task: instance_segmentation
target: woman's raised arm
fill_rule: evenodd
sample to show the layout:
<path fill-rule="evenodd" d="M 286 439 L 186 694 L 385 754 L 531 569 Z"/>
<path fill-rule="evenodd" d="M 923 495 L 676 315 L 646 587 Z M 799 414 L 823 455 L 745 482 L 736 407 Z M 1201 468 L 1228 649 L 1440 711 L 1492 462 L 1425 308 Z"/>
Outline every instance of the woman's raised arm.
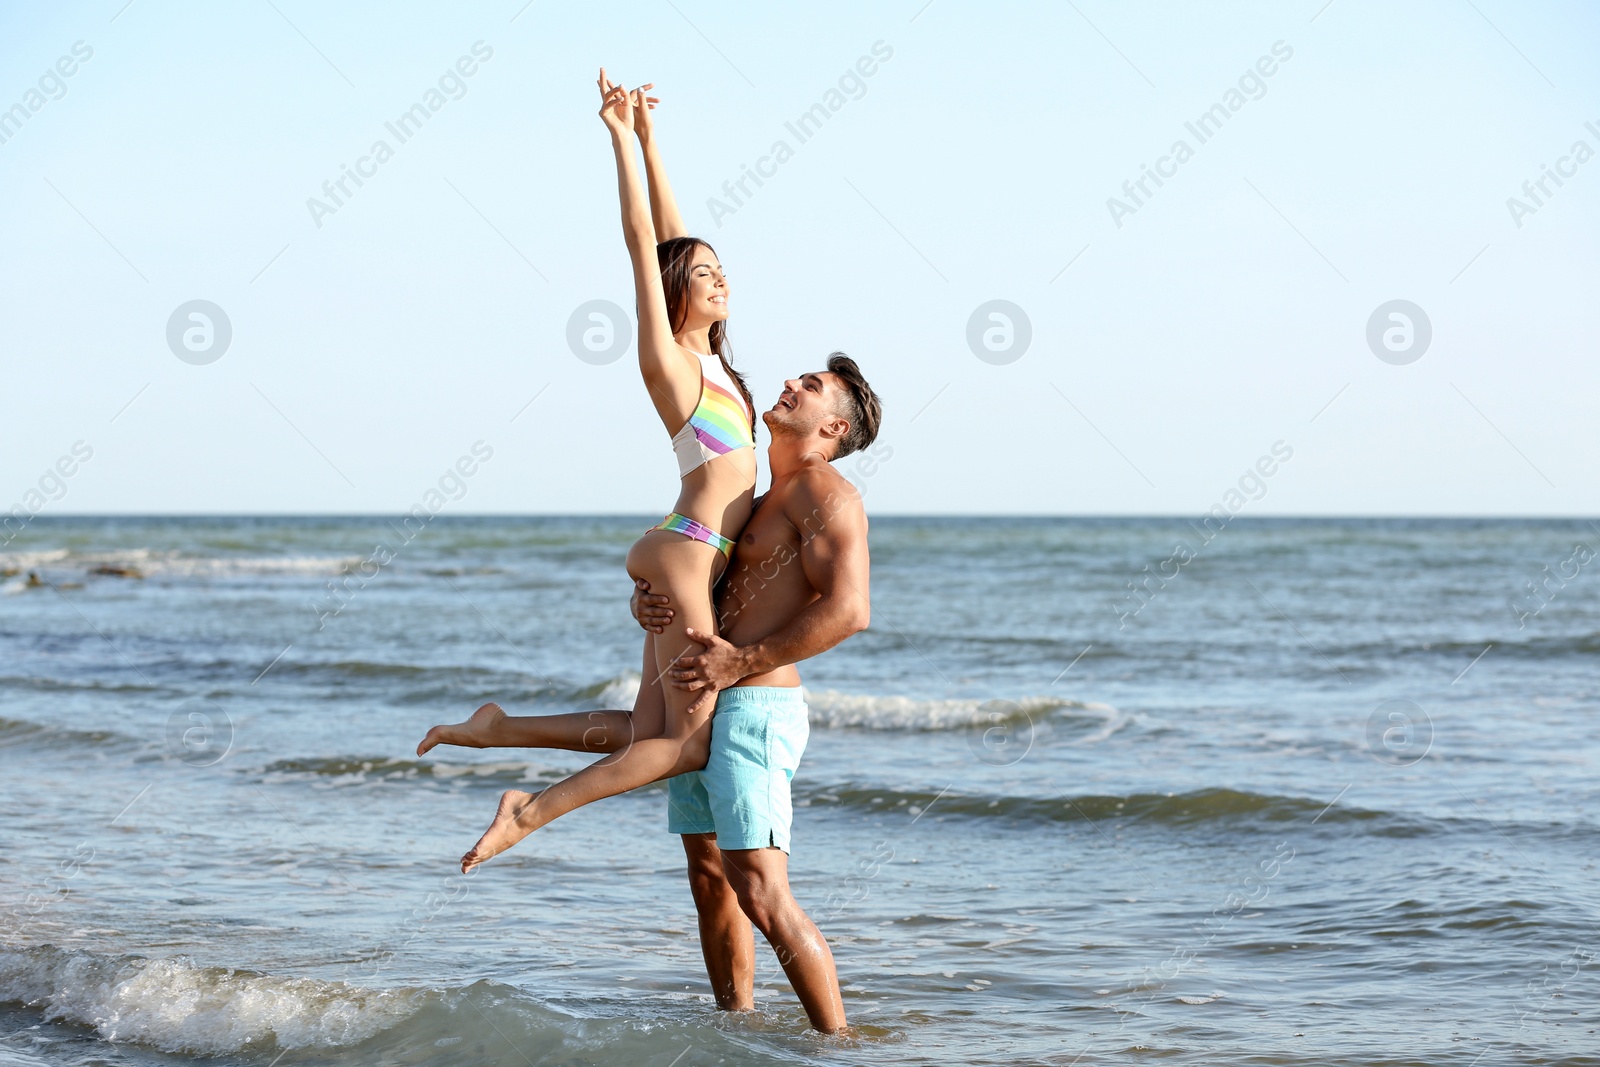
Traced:
<path fill-rule="evenodd" d="M 653 83 L 648 83 L 633 91 L 631 98 L 634 111 L 634 127 L 643 152 L 652 216 L 658 240 L 689 236 L 672 191 L 654 134 L 653 119 L 650 113 L 660 98 L 647 96 L 647 91 L 653 87 Z"/>
<path fill-rule="evenodd" d="M 692 367 L 672 336 L 656 249 L 657 240 L 632 143 L 635 113 L 627 90 L 609 82 L 602 67 L 599 82 L 602 98 L 600 116 L 611 134 L 616 160 L 623 231 L 633 269 L 638 313 L 638 352 L 641 372 L 656 409 L 668 431 L 675 431 L 693 409 L 699 386 L 699 367 Z"/>

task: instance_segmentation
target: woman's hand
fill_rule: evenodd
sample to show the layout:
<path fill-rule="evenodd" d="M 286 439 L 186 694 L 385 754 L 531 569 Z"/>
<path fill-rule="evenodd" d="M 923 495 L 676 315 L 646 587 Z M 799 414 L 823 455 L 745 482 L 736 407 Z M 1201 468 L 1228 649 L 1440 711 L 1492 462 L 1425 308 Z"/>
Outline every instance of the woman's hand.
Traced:
<path fill-rule="evenodd" d="M 630 96 L 621 85 L 613 84 L 607 77 L 603 66 L 599 74 L 598 83 L 602 96 L 602 104 L 599 114 L 608 129 L 615 135 L 622 136 L 634 129 L 634 110 Z"/>
<path fill-rule="evenodd" d="M 632 91 L 629 96 L 634 118 L 634 129 L 642 146 L 648 144 L 653 134 L 653 118 L 649 112 L 659 103 L 659 98 L 646 95 L 648 91 L 653 88 L 653 83 L 647 83 Z"/>

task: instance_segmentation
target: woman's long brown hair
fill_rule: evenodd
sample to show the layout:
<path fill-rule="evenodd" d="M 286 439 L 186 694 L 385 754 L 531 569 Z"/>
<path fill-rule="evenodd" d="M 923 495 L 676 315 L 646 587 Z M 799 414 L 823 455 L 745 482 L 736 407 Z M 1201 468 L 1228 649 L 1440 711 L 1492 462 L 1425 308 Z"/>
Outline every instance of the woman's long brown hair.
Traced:
<path fill-rule="evenodd" d="M 658 261 L 669 318 L 669 327 L 674 336 L 683 327 L 686 317 L 692 267 L 696 249 L 703 246 L 715 256 L 715 250 L 704 240 L 691 237 L 675 237 L 659 243 L 657 247 Z M 752 438 L 755 430 L 755 410 L 753 400 L 743 375 L 734 369 L 730 362 L 725 320 L 713 323 L 709 331 L 709 346 L 740 391 L 751 414 Z"/>

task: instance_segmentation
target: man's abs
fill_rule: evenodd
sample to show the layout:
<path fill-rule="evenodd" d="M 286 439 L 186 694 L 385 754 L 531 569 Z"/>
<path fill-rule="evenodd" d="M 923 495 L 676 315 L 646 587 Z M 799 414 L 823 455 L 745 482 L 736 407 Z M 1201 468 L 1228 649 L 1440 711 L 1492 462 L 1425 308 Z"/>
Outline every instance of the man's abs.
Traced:
<path fill-rule="evenodd" d="M 782 514 L 781 509 L 770 496 L 757 509 L 738 540 L 731 563 L 718 589 L 717 602 L 720 636 L 738 646 L 750 646 L 787 626 L 796 616 L 819 597 L 804 573 L 797 532 Z M 789 665 L 743 679 L 742 685 L 791 687 L 800 685 L 798 669 Z"/>

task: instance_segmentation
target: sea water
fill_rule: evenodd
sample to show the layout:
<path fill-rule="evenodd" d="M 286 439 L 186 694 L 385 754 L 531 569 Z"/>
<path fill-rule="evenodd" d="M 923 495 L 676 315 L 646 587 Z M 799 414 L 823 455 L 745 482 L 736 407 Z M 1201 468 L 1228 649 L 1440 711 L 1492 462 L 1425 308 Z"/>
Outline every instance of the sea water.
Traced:
<path fill-rule="evenodd" d="M 755 1014 L 719 1014 L 708 992 L 679 842 L 665 833 L 665 795 L 654 786 L 574 812 L 468 876 L 455 868 L 507 788 L 539 788 L 587 762 L 580 754 L 509 750 L 412 752 L 425 730 L 494 699 L 516 715 L 628 706 L 639 683 L 640 633 L 628 616 L 624 554 L 647 518 L 436 518 L 423 529 L 394 518 L 38 518 L 0 551 L 0 1065 L 305 1064 L 1294 1064 L 1600 1063 L 1600 881 L 1596 881 L 1600 676 L 1600 531 L 1586 521 L 1046 519 L 874 519 L 871 628 L 804 667 L 813 734 L 796 778 L 791 884 L 832 945 L 855 1038 L 815 1036 L 768 948 L 759 944 Z"/>

